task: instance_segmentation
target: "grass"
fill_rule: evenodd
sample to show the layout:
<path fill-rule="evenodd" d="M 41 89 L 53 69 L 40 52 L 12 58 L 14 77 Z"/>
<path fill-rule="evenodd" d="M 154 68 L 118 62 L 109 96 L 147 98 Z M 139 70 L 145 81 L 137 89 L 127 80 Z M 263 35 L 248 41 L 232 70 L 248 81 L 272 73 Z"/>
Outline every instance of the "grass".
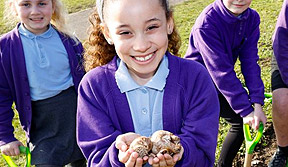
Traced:
<path fill-rule="evenodd" d="M 72 13 L 83 10 L 84 9 L 91 8 L 95 6 L 95 4 L 96 0 L 62 0 L 66 7 L 67 7 L 68 13 Z"/>
<path fill-rule="evenodd" d="M 261 76 L 263 80 L 265 87 L 266 92 L 271 92 L 270 75 L 270 59 L 272 55 L 272 44 L 271 39 L 277 18 L 279 11 L 280 11 L 283 0 L 253 0 L 251 7 L 256 10 L 257 10 L 260 15 L 261 19 L 260 30 L 261 31 L 259 43 L 259 58 L 260 56 L 259 64 L 262 71 Z M 187 48 L 189 35 L 191 28 L 200 12 L 209 4 L 215 0 L 191 0 L 175 6 L 174 11 L 175 18 L 177 27 L 181 37 L 182 41 L 182 46 L 180 50 L 181 55 L 184 55 Z M 95 1 L 89 0 L 90 1 L 76 0 L 71 1 L 67 0 L 64 0 L 64 2 L 68 8 L 68 10 L 70 13 L 94 6 Z M 226 122 L 221 119 L 220 124 L 218 140 L 218 144 L 216 152 L 216 160 L 218 158 L 222 143 L 228 129 Z M 21 129 L 18 119 L 16 114 L 14 125 L 16 128 L 15 132 L 17 137 L 23 141 L 25 141 L 25 137 Z M 268 121 L 271 122 L 271 104 L 264 104 L 264 110 L 268 117 Z M 243 80 L 243 76 L 241 75 L 239 67 L 239 62 L 237 62 L 236 72 L 239 77 Z M 0 21 L 0 30 L 0 34 L 5 32 L 8 30 L 3 27 L 3 22 Z M 3 11 L 4 0 L 0 0 L 0 11 Z M 0 167 L 5 166 L 1 157 L 0 159 Z M 21 158 L 17 161 L 21 164 L 25 161 Z M 240 151 L 240 154 L 244 154 L 243 146 Z M 0 20 L 2 17 L 2 13 L 0 13 Z"/>
<path fill-rule="evenodd" d="M 2 34 L 7 31 L 7 29 L 4 25 L 4 21 L 2 20 L 3 16 L 3 12 L 0 12 L 0 34 Z M 6 0 L 0 0 L 0 11 L 3 11 L 4 9 L 4 1 Z"/>

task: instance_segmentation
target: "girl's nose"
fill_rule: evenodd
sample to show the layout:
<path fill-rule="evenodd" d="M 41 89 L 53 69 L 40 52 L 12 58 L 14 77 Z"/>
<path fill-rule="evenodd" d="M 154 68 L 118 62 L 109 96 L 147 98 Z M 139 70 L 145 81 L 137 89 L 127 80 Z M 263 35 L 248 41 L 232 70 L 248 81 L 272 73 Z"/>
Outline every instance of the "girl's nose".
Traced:
<path fill-rule="evenodd" d="M 31 6 L 31 13 L 33 14 L 37 13 L 35 14 L 39 13 L 40 10 L 39 9 L 37 6 L 33 6 L 32 8 Z"/>
<path fill-rule="evenodd" d="M 144 35 L 140 35 L 136 36 L 136 37 L 133 43 L 133 49 L 136 51 L 140 52 L 144 52 L 148 50 L 151 46 L 151 43 L 148 37 Z"/>

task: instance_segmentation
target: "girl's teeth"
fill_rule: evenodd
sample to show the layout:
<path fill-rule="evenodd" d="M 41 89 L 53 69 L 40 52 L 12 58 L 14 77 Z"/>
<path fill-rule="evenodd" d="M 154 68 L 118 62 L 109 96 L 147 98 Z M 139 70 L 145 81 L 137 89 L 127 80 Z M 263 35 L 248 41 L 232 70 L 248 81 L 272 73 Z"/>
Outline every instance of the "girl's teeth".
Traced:
<path fill-rule="evenodd" d="M 141 61 L 146 61 L 150 59 L 153 55 L 154 54 L 151 54 L 145 57 L 135 57 L 136 60 Z"/>

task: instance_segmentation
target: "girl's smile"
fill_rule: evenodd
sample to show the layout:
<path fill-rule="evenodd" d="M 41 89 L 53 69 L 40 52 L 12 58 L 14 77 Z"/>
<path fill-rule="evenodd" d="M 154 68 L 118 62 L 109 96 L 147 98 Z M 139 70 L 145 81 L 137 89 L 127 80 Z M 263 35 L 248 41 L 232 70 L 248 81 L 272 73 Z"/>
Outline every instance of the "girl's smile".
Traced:
<path fill-rule="evenodd" d="M 238 16 L 243 13 L 246 9 L 248 9 L 250 5 L 252 0 L 223 0 L 223 3 L 224 5 L 233 15 Z"/>
<path fill-rule="evenodd" d="M 151 60 L 154 60 L 152 59 L 156 56 L 154 55 L 156 54 L 153 53 L 149 54 L 145 56 L 138 56 L 140 55 L 136 56 L 132 56 L 136 61 L 143 62 L 147 62 Z"/>

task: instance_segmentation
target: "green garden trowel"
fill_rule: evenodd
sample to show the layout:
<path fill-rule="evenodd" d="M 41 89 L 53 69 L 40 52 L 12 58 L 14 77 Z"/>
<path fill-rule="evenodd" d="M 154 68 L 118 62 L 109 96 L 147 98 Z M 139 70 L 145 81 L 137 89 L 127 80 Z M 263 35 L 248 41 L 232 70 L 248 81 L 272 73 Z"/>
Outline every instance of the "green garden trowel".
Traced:
<path fill-rule="evenodd" d="M 245 158 L 244 167 L 251 167 L 251 164 L 253 152 L 256 145 L 259 141 L 263 134 L 264 127 L 262 122 L 261 121 L 256 135 L 253 140 L 250 132 L 250 128 L 248 124 L 245 124 L 243 125 L 244 131 L 245 142 L 246 148 Z"/>

